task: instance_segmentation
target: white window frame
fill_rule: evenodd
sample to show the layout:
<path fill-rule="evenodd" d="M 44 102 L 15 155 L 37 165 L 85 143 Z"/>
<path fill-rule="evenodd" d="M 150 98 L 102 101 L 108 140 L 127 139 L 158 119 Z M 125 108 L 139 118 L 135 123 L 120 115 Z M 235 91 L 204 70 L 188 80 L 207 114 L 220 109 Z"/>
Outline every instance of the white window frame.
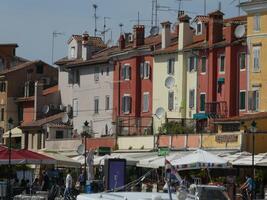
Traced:
<path fill-rule="evenodd" d="M 143 95 L 143 112 L 149 112 L 149 92 L 144 92 Z M 145 96 L 147 96 L 147 109 L 145 106 Z"/>
<path fill-rule="evenodd" d="M 70 58 L 74 59 L 76 56 L 75 57 L 76 50 L 75 46 L 72 46 L 70 49 Z"/>
<path fill-rule="evenodd" d="M 253 58 L 253 62 L 252 71 L 255 72 L 260 72 L 261 68 L 261 64 L 260 62 L 261 58 L 260 60 L 261 52 L 261 46 L 254 46 L 252 50 Z M 258 58 L 258 66 L 256 70 L 255 66 L 255 57 L 256 53 L 255 55 L 256 49 L 258 52 L 257 54 Z"/>
<path fill-rule="evenodd" d="M 239 67 L 240 71 L 245 71 L 247 66 L 247 58 L 246 60 L 247 55 L 246 52 L 240 52 L 239 55 L 239 60 L 238 58 L 239 62 Z M 242 55 L 245 55 L 245 66 L 242 66 L 245 68 L 241 68 Z"/>
<path fill-rule="evenodd" d="M 201 22 L 199 22 L 195 25 L 197 25 L 196 30 L 196 35 L 201 35 L 203 31 L 203 23 Z M 200 31 L 198 31 L 198 27 L 200 24 Z"/>
<path fill-rule="evenodd" d="M 145 61 L 143 66 L 144 68 L 143 75 L 144 79 L 149 79 L 150 77 L 150 72 L 151 74 L 150 69 L 150 62 L 149 61 Z"/>
<path fill-rule="evenodd" d="M 254 32 L 259 32 L 261 29 L 261 16 L 259 14 L 255 14 L 257 15 L 254 15 L 253 20 L 253 28 Z"/>
<path fill-rule="evenodd" d="M 205 113 L 205 105 L 204 108 L 203 112 L 202 110 L 201 112 L 201 95 L 205 95 L 205 100 L 204 105 L 207 103 L 206 102 L 206 96 L 207 98 L 206 92 L 201 92 L 199 96 L 199 103 L 200 101 L 199 108 L 199 112 L 201 113 Z"/>
<path fill-rule="evenodd" d="M 201 59 L 201 70 L 200 70 L 202 75 L 206 74 L 207 72 L 207 67 L 208 61 L 207 56 L 202 56 Z M 206 58 L 205 68 L 205 72 L 202 71 L 203 67 L 203 58 Z"/>
<path fill-rule="evenodd" d="M 77 117 L 78 115 L 79 106 L 79 102 L 77 98 L 73 99 L 73 117 Z"/>
<path fill-rule="evenodd" d="M 174 75 L 175 71 L 174 67 L 175 69 L 175 58 L 170 58 L 169 60 L 168 58 L 167 67 L 167 74 L 170 75 Z"/>
<path fill-rule="evenodd" d="M 225 70 L 226 62 L 225 64 L 226 60 L 225 54 L 220 54 L 218 58 L 219 72 L 221 74 L 225 74 Z M 224 67 L 223 65 L 224 69 L 222 72 L 221 68 L 222 70 L 222 64 L 221 60 L 222 62 L 222 57 L 224 57 Z"/>
<path fill-rule="evenodd" d="M 247 106 L 247 91 L 245 90 L 240 90 L 239 95 L 239 110 L 241 111 L 245 111 Z M 240 105 L 241 99 L 241 93 L 245 93 L 245 108 L 244 109 L 240 109 L 241 103 Z"/>
<path fill-rule="evenodd" d="M 99 96 L 95 96 L 94 99 L 94 114 L 99 114 L 99 107 L 100 101 Z M 97 105 L 96 103 L 97 101 Z"/>
<path fill-rule="evenodd" d="M 188 70 L 188 72 L 195 72 L 197 68 L 197 64 L 198 60 L 197 61 L 197 56 L 192 56 L 194 55 L 188 57 L 188 64 L 187 62 L 188 66 L 187 64 Z M 193 61 L 193 68 L 191 68 L 191 61 Z"/>
<path fill-rule="evenodd" d="M 125 63 L 122 68 L 122 79 L 126 81 L 130 80 L 131 78 L 131 65 L 129 63 Z M 124 69 L 125 71 L 125 76 L 124 76 L 123 72 L 124 74 Z"/>
<path fill-rule="evenodd" d="M 122 98 L 122 113 L 127 114 L 129 114 L 131 110 L 131 95 L 129 94 L 124 94 Z M 128 108 L 126 112 L 126 108 L 124 111 L 124 106 L 125 106 L 127 105 L 123 103 L 125 103 L 124 100 L 125 97 L 128 97 L 129 98 L 129 102 L 127 102 L 128 104 Z"/>
<path fill-rule="evenodd" d="M 256 92 L 256 98 L 254 102 L 255 102 L 255 110 L 254 111 L 258 112 L 259 111 L 260 99 L 260 92 L 259 88 L 256 88 L 251 91 Z"/>

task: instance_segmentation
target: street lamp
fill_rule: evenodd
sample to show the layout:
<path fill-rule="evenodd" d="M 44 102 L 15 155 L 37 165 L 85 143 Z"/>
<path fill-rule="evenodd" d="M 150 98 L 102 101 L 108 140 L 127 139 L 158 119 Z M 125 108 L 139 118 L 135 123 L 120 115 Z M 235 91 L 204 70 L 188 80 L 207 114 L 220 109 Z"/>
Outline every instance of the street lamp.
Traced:
<path fill-rule="evenodd" d="M 10 118 L 8 120 L 9 137 L 8 153 L 9 159 L 9 166 L 8 181 L 8 199 L 11 199 L 11 182 L 12 170 L 11 166 L 12 168 L 11 161 L 11 137 L 12 133 L 11 130 L 13 127 L 13 120 L 14 119 Z"/>
<path fill-rule="evenodd" d="M 254 121 L 252 121 L 250 130 L 252 133 L 252 138 L 253 136 L 252 141 L 252 176 L 254 182 L 255 180 L 254 181 L 255 176 L 255 166 L 254 162 L 255 148 L 255 133 L 257 132 L 257 128 L 256 127 L 257 123 Z M 256 188 L 252 187 L 252 199 L 254 199 L 255 195 L 255 189 Z"/>
<path fill-rule="evenodd" d="M 83 130 L 81 134 L 81 135 L 84 139 L 84 162 L 85 160 L 84 169 L 84 175 L 85 183 L 84 183 L 86 187 L 86 179 L 87 181 L 86 174 L 86 166 L 87 168 L 86 161 L 86 153 L 87 149 L 86 146 L 87 142 L 87 138 L 90 134 L 90 130 L 89 123 L 87 120 L 84 123 Z"/>

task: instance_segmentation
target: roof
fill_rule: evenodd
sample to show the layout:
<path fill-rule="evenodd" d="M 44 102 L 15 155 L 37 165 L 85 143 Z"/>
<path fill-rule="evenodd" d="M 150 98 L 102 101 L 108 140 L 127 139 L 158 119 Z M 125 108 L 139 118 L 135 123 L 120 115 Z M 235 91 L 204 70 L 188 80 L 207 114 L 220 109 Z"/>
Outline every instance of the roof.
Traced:
<path fill-rule="evenodd" d="M 89 36 L 88 43 L 91 43 L 93 46 L 101 48 L 105 48 L 106 46 L 106 45 L 101 38 L 102 37 L 97 37 Z M 82 35 L 72 35 L 70 39 L 68 40 L 68 44 L 74 39 L 79 42 L 82 42 L 83 40 L 83 39 Z"/>
<path fill-rule="evenodd" d="M 17 47 L 19 46 L 15 43 L 5 43 L 7 44 L 4 43 L 2 44 L 0 44 L 0 47 L 10 46 L 13 47 Z"/>
<path fill-rule="evenodd" d="M 197 22 L 208 23 L 209 21 L 209 17 L 204 15 L 200 15 L 196 16 L 192 22 Z"/>
<path fill-rule="evenodd" d="M 236 24 L 245 23 L 247 21 L 247 17 L 245 14 L 244 16 L 240 16 L 231 18 L 224 19 L 224 23 L 232 23 Z"/>
<path fill-rule="evenodd" d="M 267 112 L 257 112 L 259 113 L 246 114 L 241 116 L 237 116 L 223 119 L 217 120 L 217 122 L 224 122 L 229 121 L 227 122 L 236 121 L 247 121 L 259 119 L 263 119 L 267 118 Z"/>
<path fill-rule="evenodd" d="M 41 126 L 42 126 L 48 123 L 61 119 L 64 115 L 66 113 L 62 112 L 51 116 L 46 117 L 42 119 L 37 120 L 30 122 L 23 122 L 20 127 L 21 129 L 34 128 L 36 127 L 41 128 Z"/>
<path fill-rule="evenodd" d="M 173 43 L 168 47 L 164 49 L 160 49 L 155 51 L 154 55 L 164 54 L 173 53 L 174 53 L 178 51 L 178 43 L 176 42 L 174 43 Z"/>

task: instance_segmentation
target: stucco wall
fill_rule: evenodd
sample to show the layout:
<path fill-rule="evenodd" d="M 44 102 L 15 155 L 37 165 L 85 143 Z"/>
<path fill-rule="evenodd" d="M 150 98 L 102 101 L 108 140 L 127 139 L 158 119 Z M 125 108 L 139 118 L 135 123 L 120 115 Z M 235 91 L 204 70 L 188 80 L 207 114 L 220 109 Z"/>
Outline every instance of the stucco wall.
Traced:
<path fill-rule="evenodd" d="M 153 149 L 154 147 L 154 137 L 152 136 L 143 136 L 137 137 L 131 136 L 133 137 L 118 137 L 118 141 L 117 141 L 119 149 L 122 150 L 126 150 L 130 149 L 130 146 L 133 149 L 139 150 L 144 149 Z"/>

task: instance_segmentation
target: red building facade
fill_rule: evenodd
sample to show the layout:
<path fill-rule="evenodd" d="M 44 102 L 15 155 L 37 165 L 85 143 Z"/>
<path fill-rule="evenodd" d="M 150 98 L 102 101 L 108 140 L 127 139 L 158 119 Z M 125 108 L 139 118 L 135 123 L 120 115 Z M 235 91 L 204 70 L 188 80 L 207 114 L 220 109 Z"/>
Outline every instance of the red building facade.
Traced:
<path fill-rule="evenodd" d="M 247 97 L 247 88 L 246 49 L 246 40 L 245 35 L 240 37 L 236 37 L 235 32 L 237 27 L 246 23 L 246 17 L 239 17 L 223 20 L 223 14 L 219 10 L 206 16 L 199 16 L 195 18 L 196 28 L 195 44 L 189 48 L 198 52 L 198 68 L 197 109 L 198 113 L 206 113 L 209 118 L 221 118 L 235 116 L 246 112 L 247 108 L 246 95 Z"/>
<path fill-rule="evenodd" d="M 140 25 L 134 26 L 133 41 L 127 41 L 128 39 L 121 35 L 119 42 L 119 51 L 112 56 L 115 63 L 114 78 L 113 109 L 114 109 L 113 116 L 113 120 L 116 121 L 117 132 L 121 134 L 139 135 L 148 134 L 152 134 L 152 104 L 153 64 L 153 58 L 152 54 L 153 46 L 160 42 L 159 36 L 151 36 L 145 39 L 145 31 L 144 26 Z"/>

